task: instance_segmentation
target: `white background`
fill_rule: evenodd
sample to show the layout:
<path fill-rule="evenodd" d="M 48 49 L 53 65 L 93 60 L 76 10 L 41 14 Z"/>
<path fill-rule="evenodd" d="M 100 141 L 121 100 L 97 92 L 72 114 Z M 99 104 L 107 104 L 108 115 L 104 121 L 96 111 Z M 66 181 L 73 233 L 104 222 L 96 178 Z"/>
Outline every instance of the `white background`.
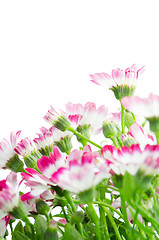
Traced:
<path fill-rule="evenodd" d="M 50 127 L 43 119 L 51 103 L 56 109 L 63 108 L 68 101 L 75 103 L 81 102 L 83 104 L 89 101 L 93 101 L 99 106 L 103 104 L 107 105 L 110 112 L 118 107 L 117 102 L 113 97 L 113 93 L 105 89 L 90 82 L 89 74 L 101 72 L 106 72 L 110 75 L 113 68 L 119 68 L 124 69 L 135 63 L 141 66 L 146 65 L 146 69 L 139 81 L 136 95 L 147 96 L 151 92 L 158 94 L 159 87 L 158 83 L 159 79 L 158 69 L 159 61 L 159 25 L 158 0 L 135 0 L 131 1 L 127 0 L 99 0 L 95 1 L 91 0 L 62 0 L 51 0 L 39 1 L 30 0 L 24 1 L 22 0 L 0 1 L 0 142 L 4 137 L 8 139 L 11 131 L 23 130 L 23 137 L 28 135 L 35 137 L 35 133 L 38 132 L 41 126 Z"/>

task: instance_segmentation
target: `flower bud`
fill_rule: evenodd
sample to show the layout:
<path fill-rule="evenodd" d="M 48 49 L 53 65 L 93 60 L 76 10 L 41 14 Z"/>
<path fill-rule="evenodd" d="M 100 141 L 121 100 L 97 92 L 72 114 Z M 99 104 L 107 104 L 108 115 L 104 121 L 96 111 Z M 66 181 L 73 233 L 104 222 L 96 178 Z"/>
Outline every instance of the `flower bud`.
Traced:
<path fill-rule="evenodd" d="M 106 138 L 118 137 L 120 135 L 120 131 L 117 124 L 115 122 L 107 121 L 105 123 L 104 121 L 103 128 L 103 133 Z"/>
<path fill-rule="evenodd" d="M 52 220 L 50 220 L 49 226 L 44 235 L 44 240 L 52 240 L 52 239 L 56 240 L 60 239 L 58 238 L 57 227 L 57 222 Z"/>
<path fill-rule="evenodd" d="M 36 209 L 38 213 L 44 215 L 48 213 L 50 209 L 49 205 L 44 201 L 42 199 L 38 199 L 36 202 Z"/>
<path fill-rule="evenodd" d="M 76 224 L 81 223 L 84 219 L 84 213 L 81 211 L 77 211 L 73 213 L 71 217 L 71 222 L 72 224 Z"/>

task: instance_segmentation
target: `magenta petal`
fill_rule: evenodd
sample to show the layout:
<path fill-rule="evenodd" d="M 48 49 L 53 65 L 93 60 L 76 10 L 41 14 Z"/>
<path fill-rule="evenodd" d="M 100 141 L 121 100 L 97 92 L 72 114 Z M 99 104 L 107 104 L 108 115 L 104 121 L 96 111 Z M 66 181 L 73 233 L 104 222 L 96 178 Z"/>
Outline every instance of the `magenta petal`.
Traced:
<path fill-rule="evenodd" d="M 53 163 L 52 159 L 49 158 L 45 156 L 42 156 L 39 160 L 38 158 L 37 164 L 38 168 L 42 173 L 46 171 L 46 168 L 47 170 L 50 166 L 50 165 L 54 164 Z"/>

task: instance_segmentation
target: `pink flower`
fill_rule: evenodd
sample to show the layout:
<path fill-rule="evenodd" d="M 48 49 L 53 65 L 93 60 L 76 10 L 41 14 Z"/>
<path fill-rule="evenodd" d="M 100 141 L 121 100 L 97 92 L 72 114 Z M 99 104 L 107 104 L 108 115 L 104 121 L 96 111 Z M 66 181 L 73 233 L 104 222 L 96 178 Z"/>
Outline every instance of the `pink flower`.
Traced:
<path fill-rule="evenodd" d="M 73 104 L 70 102 L 66 104 L 66 109 L 69 120 L 73 123 L 75 127 L 87 126 L 89 130 L 87 131 L 91 132 L 88 134 L 95 134 L 99 133 L 102 127 L 102 125 L 107 115 L 107 108 L 103 105 L 96 109 L 96 105 L 94 103 L 90 102 L 87 102 L 84 107 L 80 104 Z"/>
<path fill-rule="evenodd" d="M 107 166 L 102 160 L 98 152 L 92 152 L 90 148 L 91 147 L 86 146 L 83 150 L 75 150 L 68 155 L 69 167 L 67 168 L 61 168 L 52 175 L 52 179 L 63 189 L 70 191 L 74 193 L 80 193 L 89 189 L 96 185 L 102 180 L 110 177 L 110 174 L 108 173 Z"/>
<path fill-rule="evenodd" d="M 130 127 L 130 131 L 129 134 L 141 145 L 139 146 L 143 148 L 148 144 L 156 144 L 156 141 L 155 136 L 152 135 L 154 134 L 146 132 L 144 128 L 140 125 L 136 123 L 135 123 Z"/>
<path fill-rule="evenodd" d="M 124 71 L 118 68 L 112 70 L 112 76 L 111 76 L 106 73 L 97 73 L 93 75 L 90 75 L 91 79 L 91 81 L 99 85 L 105 86 L 109 88 L 120 86 L 125 86 L 123 85 L 132 86 L 130 87 L 134 86 L 135 88 L 137 80 L 139 76 L 145 69 L 145 67 L 138 68 L 135 64 L 128 68 Z"/>
<path fill-rule="evenodd" d="M 16 146 L 19 136 L 21 132 L 22 131 L 18 131 L 17 133 L 12 132 L 10 135 L 10 143 L 7 139 L 3 139 L 0 143 L 0 169 L 5 168 L 7 163 L 16 153 L 14 150 L 14 149 Z"/>
<path fill-rule="evenodd" d="M 17 145 L 14 150 L 15 150 L 16 153 L 23 156 L 27 154 L 31 154 L 32 151 L 34 151 L 35 147 L 34 147 L 32 142 L 31 141 L 27 136 L 26 138 L 22 139 Z"/>
<path fill-rule="evenodd" d="M 56 111 L 55 110 L 52 105 L 51 107 L 48 111 L 44 117 L 44 121 L 45 120 L 51 124 L 55 127 L 62 131 L 66 131 L 69 126 L 70 126 L 70 122 L 64 114 L 65 113 L 60 112 L 62 113 L 59 113 Z"/>
<path fill-rule="evenodd" d="M 151 93 L 148 98 L 141 98 L 137 96 L 127 97 L 127 96 L 122 99 L 121 101 L 123 106 L 128 110 L 139 116 L 144 116 L 142 117 L 148 118 L 159 117 L 159 96 L 155 95 Z"/>
<path fill-rule="evenodd" d="M 4 218 L 0 219 L 0 237 L 2 237 L 3 238 L 5 234 L 7 227 L 8 224 L 10 220 L 10 215 L 5 216 Z"/>
<path fill-rule="evenodd" d="M 113 172 L 117 174 L 121 174 L 124 175 L 126 171 L 130 173 L 131 175 L 135 175 L 138 171 L 139 170 L 143 171 L 145 175 L 153 175 L 159 171 L 159 145 L 155 145 L 151 146 L 152 145 L 146 145 L 146 146 L 142 152 L 138 144 L 135 145 L 130 146 L 132 147 L 123 146 L 120 150 L 113 146 L 109 145 L 104 146 L 101 151 L 101 153 L 103 157 L 109 165 Z"/>
<path fill-rule="evenodd" d="M 41 149 L 42 147 L 44 150 L 47 145 L 48 147 L 52 145 L 53 145 L 53 132 L 52 127 L 49 129 L 45 129 L 47 128 L 43 127 L 40 129 L 42 133 L 41 134 L 37 134 L 38 136 L 38 138 L 34 138 L 33 140 L 37 148 L 37 149 Z"/>
<path fill-rule="evenodd" d="M 19 200 L 18 188 L 17 175 L 17 174 L 12 172 L 7 176 L 6 180 L 4 180 L 0 181 L 0 219 L 3 218 L 8 215 L 8 213 L 12 212 L 14 208 L 18 206 Z"/>
<path fill-rule="evenodd" d="M 53 173 L 57 171 L 60 167 L 65 166 L 66 166 L 66 162 L 65 161 L 66 155 L 61 153 L 56 145 L 55 147 L 54 145 L 53 152 L 52 154 L 51 152 L 49 157 L 43 156 L 37 161 L 37 166 L 41 173 L 31 168 L 26 168 L 27 173 L 21 173 L 22 177 L 27 180 L 25 184 L 29 187 L 31 188 L 31 192 L 27 193 L 28 194 L 23 195 L 22 200 L 28 200 L 32 198 L 34 198 L 42 194 L 53 186 L 57 185 L 52 179 L 51 177 Z"/>

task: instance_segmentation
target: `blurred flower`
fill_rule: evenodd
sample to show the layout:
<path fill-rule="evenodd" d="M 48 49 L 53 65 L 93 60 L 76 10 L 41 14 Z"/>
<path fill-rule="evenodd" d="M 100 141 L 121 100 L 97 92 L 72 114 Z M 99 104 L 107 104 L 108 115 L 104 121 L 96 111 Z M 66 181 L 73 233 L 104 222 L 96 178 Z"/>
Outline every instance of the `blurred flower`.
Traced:
<path fill-rule="evenodd" d="M 74 193 L 80 193 L 85 191 L 88 190 L 94 186 L 96 186 L 99 182 L 105 178 L 109 178 L 110 176 L 107 169 L 107 164 L 104 163 L 100 157 L 99 153 L 97 152 L 92 152 L 90 148 L 91 147 L 86 146 L 81 150 L 75 150 L 71 152 L 67 159 L 69 163 L 69 167 L 67 168 L 61 168 L 52 175 L 52 179 L 63 189 L 70 191 Z"/>
<path fill-rule="evenodd" d="M 112 70 L 112 76 L 111 76 L 106 73 L 97 73 L 93 75 L 90 75 L 91 79 L 91 81 L 99 85 L 105 86 L 112 90 L 114 93 L 117 99 L 121 100 L 122 97 L 126 96 L 130 96 L 134 93 L 139 75 L 145 70 L 145 67 L 138 68 L 136 64 L 135 64 L 128 68 L 124 71 L 118 68 Z"/>
<path fill-rule="evenodd" d="M 159 172 L 159 145 L 155 145 L 151 146 L 152 145 L 146 145 L 146 146 L 142 152 L 138 144 L 136 144 L 129 147 L 125 146 L 120 149 L 117 149 L 116 147 L 109 145 L 104 146 L 101 151 L 101 153 L 103 157 L 109 165 L 109 166 L 115 174 L 120 174 L 124 175 L 126 171 L 130 173 L 132 175 L 134 175 L 140 170 L 144 172 L 144 175 L 152 175 Z"/>

